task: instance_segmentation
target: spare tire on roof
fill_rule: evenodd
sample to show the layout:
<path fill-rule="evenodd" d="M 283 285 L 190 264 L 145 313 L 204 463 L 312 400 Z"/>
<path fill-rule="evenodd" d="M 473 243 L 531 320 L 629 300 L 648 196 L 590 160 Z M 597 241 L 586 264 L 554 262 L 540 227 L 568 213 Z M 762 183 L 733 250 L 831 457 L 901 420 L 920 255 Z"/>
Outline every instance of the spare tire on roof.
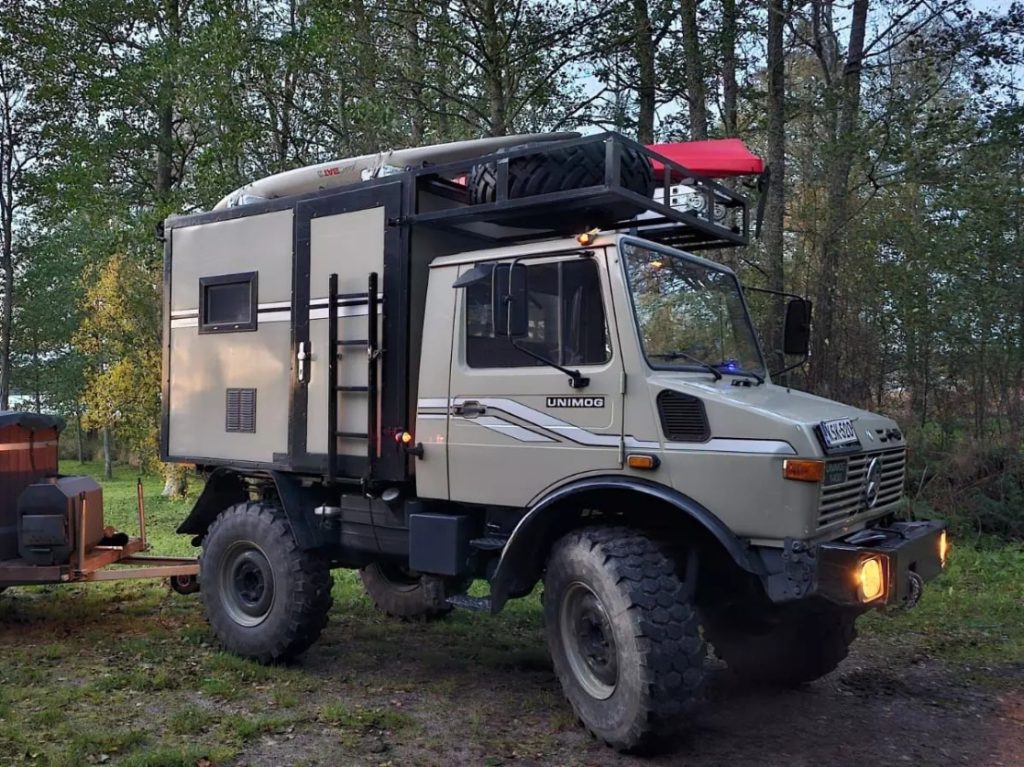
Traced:
<path fill-rule="evenodd" d="M 508 199 L 517 199 L 594 186 L 603 185 L 605 176 L 605 143 L 594 142 L 558 149 L 543 149 L 535 153 L 513 158 L 508 163 Z M 582 231 L 593 227 L 608 228 L 617 223 L 631 218 L 645 208 L 630 202 L 617 200 L 609 202 L 596 203 L 583 209 L 564 210 L 560 207 L 549 210 L 550 222 L 543 213 L 533 212 L 507 219 L 501 222 L 513 226 L 550 227 L 570 231 Z M 648 157 L 630 146 L 622 146 L 620 154 L 620 186 L 648 198 L 653 195 L 655 182 L 653 169 Z M 484 163 L 473 167 L 468 184 L 471 204 L 492 203 L 497 199 L 497 171 L 495 163 Z"/>

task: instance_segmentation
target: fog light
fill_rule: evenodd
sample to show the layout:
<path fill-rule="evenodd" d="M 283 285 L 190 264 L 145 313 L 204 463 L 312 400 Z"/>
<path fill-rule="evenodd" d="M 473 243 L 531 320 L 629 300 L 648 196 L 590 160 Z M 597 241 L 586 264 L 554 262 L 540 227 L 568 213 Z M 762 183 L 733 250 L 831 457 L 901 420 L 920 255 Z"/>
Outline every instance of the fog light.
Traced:
<path fill-rule="evenodd" d="M 873 601 L 884 595 L 885 588 L 883 564 L 879 558 L 873 557 L 861 561 L 856 577 L 860 599 L 865 603 Z"/>
<path fill-rule="evenodd" d="M 946 567 L 949 550 L 949 544 L 946 530 L 942 530 L 939 537 L 939 553 L 940 563 L 942 567 Z"/>

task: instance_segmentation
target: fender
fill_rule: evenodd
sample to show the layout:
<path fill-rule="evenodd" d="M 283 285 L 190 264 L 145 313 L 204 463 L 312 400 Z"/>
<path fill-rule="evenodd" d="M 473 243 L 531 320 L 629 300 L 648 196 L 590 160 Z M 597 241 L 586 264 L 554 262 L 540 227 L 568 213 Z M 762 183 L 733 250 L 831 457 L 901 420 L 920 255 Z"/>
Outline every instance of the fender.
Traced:
<path fill-rule="evenodd" d="M 558 512 L 552 509 L 558 503 L 584 493 L 611 490 L 626 490 L 653 498 L 668 504 L 697 523 L 717 541 L 741 569 L 759 575 L 762 569 L 744 541 L 736 536 L 717 516 L 691 498 L 671 488 L 635 477 L 609 476 L 582 479 L 557 488 L 536 501 L 518 523 L 503 550 L 491 581 L 491 612 L 498 612 L 511 596 L 517 596 L 529 591 L 540 577 L 544 564 L 543 557 L 547 552 L 540 544 L 550 529 L 559 524 Z"/>
<path fill-rule="evenodd" d="M 311 504 L 305 502 L 311 500 L 295 477 L 278 471 L 260 472 L 247 471 L 243 473 L 230 467 L 221 467 L 214 470 L 208 478 L 205 486 L 188 516 L 177 529 L 178 534 L 190 534 L 196 537 L 193 542 L 197 546 L 217 516 L 227 507 L 249 500 L 249 493 L 245 480 L 246 475 L 268 477 L 272 480 L 298 546 L 302 549 L 315 549 L 323 543 L 303 509 L 314 507 L 315 501 Z"/>

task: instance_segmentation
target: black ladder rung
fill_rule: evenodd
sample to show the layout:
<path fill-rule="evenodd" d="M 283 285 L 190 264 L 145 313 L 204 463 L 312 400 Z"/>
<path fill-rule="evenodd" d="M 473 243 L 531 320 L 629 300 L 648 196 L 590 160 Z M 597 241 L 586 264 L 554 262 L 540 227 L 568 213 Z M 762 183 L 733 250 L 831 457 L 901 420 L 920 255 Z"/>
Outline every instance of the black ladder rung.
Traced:
<path fill-rule="evenodd" d="M 338 346 L 366 346 L 369 342 L 365 339 L 351 339 L 349 340 L 339 340 L 336 342 Z"/>
<path fill-rule="evenodd" d="M 368 434 L 364 432 L 357 432 L 339 431 L 335 433 L 338 438 L 357 439 L 368 439 Z"/>
<path fill-rule="evenodd" d="M 335 389 L 340 392 L 365 393 L 369 391 L 368 386 L 339 386 Z"/>

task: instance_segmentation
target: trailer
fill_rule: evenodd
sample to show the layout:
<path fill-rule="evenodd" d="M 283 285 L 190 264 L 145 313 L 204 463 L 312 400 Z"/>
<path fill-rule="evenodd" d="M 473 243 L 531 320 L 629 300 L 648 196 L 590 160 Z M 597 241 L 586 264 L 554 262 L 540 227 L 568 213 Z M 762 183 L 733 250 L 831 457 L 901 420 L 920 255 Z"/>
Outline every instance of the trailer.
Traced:
<path fill-rule="evenodd" d="M 358 568 L 368 595 L 382 611 L 399 618 L 434 619 L 457 607 L 496 612 L 543 581 L 545 634 L 562 688 L 580 720 L 599 738 L 622 751 L 650 747 L 683 725 L 700 694 L 706 638 L 736 671 L 760 681 L 800 683 L 830 672 L 846 655 L 856 617 L 869 608 L 915 603 L 924 583 L 944 567 L 948 550 L 943 523 L 901 520 L 906 441 L 893 420 L 774 384 L 735 273 L 698 253 L 748 244 L 749 202 L 738 192 L 614 132 L 590 136 L 512 137 L 341 160 L 266 178 L 226 196 L 214 211 L 169 218 L 165 223 L 162 457 L 199 466 L 208 483 L 179 530 L 201 548 L 204 608 L 214 632 L 227 649 L 265 663 L 293 659 L 312 645 L 328 619 L 332 568 Z M 777 296 L 785 305 L 784 348 L 771 351 L 806 358 L 811 305 L 797 296 Z M 716 143 L 708 167 L 755 172 L 761 164 Z M 467 594 L 475 579 L 488 582 L 487 598 Z"/>
<path fill-rule="evenodd" d="M 15 586 L 153 578 L 167 578 L 178 593 L 193 593 L 198 590 L 198 562 L 195 558 L 148 555 L 142 482 L 137 483 L 138 536 L 131 536 L 104 525 L 102 488 L 89 477 L 58 474 L 58 440 L 64 424 L 58 417 L 22 412 L 4 412 L 0 414 L 0 591 Z"/>

